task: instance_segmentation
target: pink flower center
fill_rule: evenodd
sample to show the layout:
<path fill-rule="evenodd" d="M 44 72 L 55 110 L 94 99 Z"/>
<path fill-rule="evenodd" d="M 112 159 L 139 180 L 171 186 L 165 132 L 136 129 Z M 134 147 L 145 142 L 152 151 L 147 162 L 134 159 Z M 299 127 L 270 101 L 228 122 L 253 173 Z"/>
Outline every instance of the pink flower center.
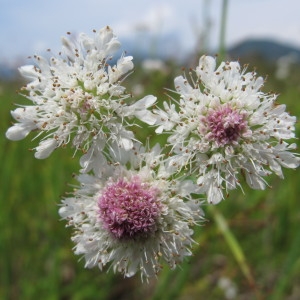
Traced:
<path fill-rule="evenodd" d="M 205 120 L 208 127 L 209 132 L 207 136 L 210 140 L 215 141 L 218 146 L 223 146 L 227 144 L 235 144 L 244 132 L 246 132 L 248 128 L 247 123 L 245 119 L 246 115 L 239 112 L 235 110 L 228 106 L 223 106 L 209 113 Z"/>
<path fill-rule="evenodd" d="M 118 239 L 131 238 L 144 238 L 155 231 L 157 219 L 160 214 L 160 206 L 157 200 L 158 190 L 140 181 L 138 177 L 132 177 L 130 182 L 123 179 L 112 183 L 107 186 L 98 200 L 99 214 L 105 229 L 107 229 L 112 235 Z"/>

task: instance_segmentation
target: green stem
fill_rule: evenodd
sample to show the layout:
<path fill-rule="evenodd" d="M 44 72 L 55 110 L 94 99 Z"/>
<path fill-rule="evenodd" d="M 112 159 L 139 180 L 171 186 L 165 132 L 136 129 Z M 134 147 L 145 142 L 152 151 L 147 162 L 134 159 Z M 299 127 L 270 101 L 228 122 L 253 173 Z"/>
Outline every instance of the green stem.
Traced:
<path fill-rule="evenodd" d="M 245 277 L 249 283 L 250 286 L 254 289 L 256 293 L 257 299 L 261 299 L 259 292 L 256 287 L 255 281 L 248 265 L 242 249 L 240 245 L 235 237 L 233 233 L 228 226 L 228 224 L 226 220 L 223 215 L 219 212 L 216 206 L 210 205 L 209 204 L 208 208 L 214 219 L 217 225 L 229 247 L 241 270 Z"/>
<path fill-rule="evenodd" d="M 226 28 L 227 16 L 228 0 L 223 0 L 222 6 L 221 25 L 220 31 L 219 48 L 219 59 L 220 61 L 224 61 L 226 56 L 226 48 L 225 44 Z"/>

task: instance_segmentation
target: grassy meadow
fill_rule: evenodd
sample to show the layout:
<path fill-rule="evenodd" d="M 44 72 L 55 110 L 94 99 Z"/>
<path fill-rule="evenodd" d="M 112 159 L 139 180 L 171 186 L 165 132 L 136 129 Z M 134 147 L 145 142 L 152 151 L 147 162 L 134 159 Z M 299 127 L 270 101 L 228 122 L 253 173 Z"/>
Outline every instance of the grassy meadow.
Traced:
<path fill-rule="evenodd" d="M 12 103 L 29 103 L 15 92 L 22 85 L 21 81 L 7 82 L 1 81 L 0 86 L 1 115 L 0 120 L 1 131 L 0 144 L 1 165 L 0 182 L 0 299 L 46 299 L 70 299 L 74 300 L 89 299 L 122 300 L 178 299 L 183 300 L 192 299 L 256 299 L 293 300 L 300 299 L 300 174 L 299 170 L 284 170 L 285 181 L 273 176 L 268 179 L 272 188 L 262 191 L 253 191 L 244 186 L 244 194 L 239 190 L 231 193 L 229 198 L 215 207 L 204 207 L 208 221 L 201 227 L 195 229 L 195 239 L 198 243 L 194 248 L 193 255 L 174 271 L 163 270 L 157 279 L 153 279 L 146 283 L 141 283 L 139 276 L 132 278 L 124 278 L 111 272 L 101 272 L 97 269 L 85 269 L 83 261 L 72 253 L 71 230 L 65 228 L 65 222 L 59 220 L 58 205 L 65 192 L 71 191 L 72 173 L 78 172 L 78 160 L 72 158 L 73 151 L 66 149 L 58 149 L 46 160 L 37 160 L 29 150 L 38 144 L 31 140 L 32 134 L 24 140 L 16 142 L 5 139 L 5 132 L 12 122 L 10 111 L 16 107 Z M 286 80 L 279 80 L 274 77 L 274 66 L 263 65 L 261 61 L 255 61 L 258 74 L 269 76 L 263 91 L 274 91 L 280 94 L 278 102 L 287 104 L 287 109 L 293 115 L 300 116 L 300 71 L 294 70 Z M 170 65 L 167 72 L 141 73 L 139 68 L 125 81 L 131 84 L 139 82 L 146 86 L 144 93 L 165 94 L 164 87 L 173 89 L 172 79 L 181 73 L 180 68 Z M 300 136 L 299 128 L 297 124 L 297 135 Z"/>

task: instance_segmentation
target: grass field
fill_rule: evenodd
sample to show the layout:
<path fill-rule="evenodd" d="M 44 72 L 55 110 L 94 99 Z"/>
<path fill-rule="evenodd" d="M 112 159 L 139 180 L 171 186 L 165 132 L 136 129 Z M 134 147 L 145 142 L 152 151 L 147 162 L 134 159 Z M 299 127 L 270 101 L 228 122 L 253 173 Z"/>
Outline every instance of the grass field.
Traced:
<path fill-rule="evenodd" d="M 259 299 L 300 299 L 300 205 L 299 201 L 300 189 L 300 170 L 284 170 L 285 181 L 272 176 L 269 181 L 273 188 L 262 191 L 255 191 L 245 188 L 245 195 L 239 191 L 233 192 L 228 199 L 213 209 L 204 207 L 208 221 L 196 230 L 195 235 L 198 244 L 194 249 L 194 255 L 175 271 L 164 270 L 158 278 L 142 284 L 138 276 L 128 279 L 110 272 L 101 272 L 97 269 L 84 269 L 82 261 L 72 253 L 71 233 L 59 219 L 58 212 L 58 204 L 62 195 L 71 189 L 67 184 L 72 181 L 72 173 L 78 170 L 77 159 L 71 159 L 72 153 L 68 150 L 59 149 L 47 160 L 36 160 L 28 150 L 36 145 L 30 138 L 17 142 L 8 141 L 5 137 L 5 132 L 11 123 L 10 110 L 14 109 L 13 103 L 25 103 L 23 99 L 14 92 L 22 84 L 17 82 L 0 82 L 1 119 L 0 153 L 1 157 L 0 192 L 0 299 L 129 299 L 133 300 L 138 299 Z M 300 116 L 300 72 L 294 72 L 289 80 L 279 81 L 272 76 L 272 68 L 269 68 L 269 78 L 264 91 L 272 90 L 280 93 L 279 102 L 287 104 L 288 111 L 293 115 Z M 144 77 L 137 72 L 131 76 L 133 82 L 138 80 L 147 85 L 146 93 L 163 92 L 163 87 L 173 88 L 168 78 L 173 78 L 176 74 L 149 74 Z M 217 222 L 220 218 L 227 221 L 229 229 L 226 236 Z M 258 72 L 268 69 L 258 66 Z M 296 133 L 299 137 L 299 125 Z"/>

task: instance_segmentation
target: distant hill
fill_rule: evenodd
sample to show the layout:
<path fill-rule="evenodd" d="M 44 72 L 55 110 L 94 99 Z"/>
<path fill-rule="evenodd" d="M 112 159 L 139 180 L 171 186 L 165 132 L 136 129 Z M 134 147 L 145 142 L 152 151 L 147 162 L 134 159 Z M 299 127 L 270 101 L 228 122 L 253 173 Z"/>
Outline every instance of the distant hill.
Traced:
<path fill-rule="evenodd" d="M 248 39 L 230 47 L 227 52 L 231 60 L 243 59 L 247 60 L 250 58 L 256 58 L 263 59 L 271 63 L 275 62 L 280 58 L 286 56 L 291 56 L 293 63 L 300 64 L 300 48 L 295 47 L 280 43 L 270 39 Z M 130 40 L 124 42 L 125 46 L 122 48 L 128 51 L 129 55 L 133 54 L 135 58 L 135 61 L 154 56 L 163 59 L 174 58 L 175 60 L 178 55 L 180 48 L 177 44 L 178 42 L 174 36 L 168 36 L 164 41 L 163 45 L 164 49 L 159 49 L 163 46 L 159 43 L 153 45 L 151 38 L 145 39 L 148 42 L 140 43 L 134 42 Z M 18 74 L 17 67 L 12 67 L 4 62 L 0 62 L 0 80 L 14 79 Z M 182 53 L 182 56 L 187 56 L 190 54 Z M 165 52 L 165 56 L 161 54 Z"/>
<path fill-rule="evenodd" d="M 262 39 L 250 39 L 239 43 L 233 46 L 228 49 L 228 53 L 231 59 L 237 59 L 245 57 L 254 56 L 262 58 L 267 60 L 271 62 L 277 61 L 281 57 L 289 55 L 293 55 L 296 62 L 300 63 L 300 49 L 295 47 L 286 45 L 287 44 L 282 44 L 272 40 Z"/>
<path fill-rule="evenodd" d="M 7 80 L 14 79 L 18 73 L 16 69 L 10 66 L 5 64 L 6 63 L 0 63 L 0 80 L 5 79 L 3 80 Z"/>

